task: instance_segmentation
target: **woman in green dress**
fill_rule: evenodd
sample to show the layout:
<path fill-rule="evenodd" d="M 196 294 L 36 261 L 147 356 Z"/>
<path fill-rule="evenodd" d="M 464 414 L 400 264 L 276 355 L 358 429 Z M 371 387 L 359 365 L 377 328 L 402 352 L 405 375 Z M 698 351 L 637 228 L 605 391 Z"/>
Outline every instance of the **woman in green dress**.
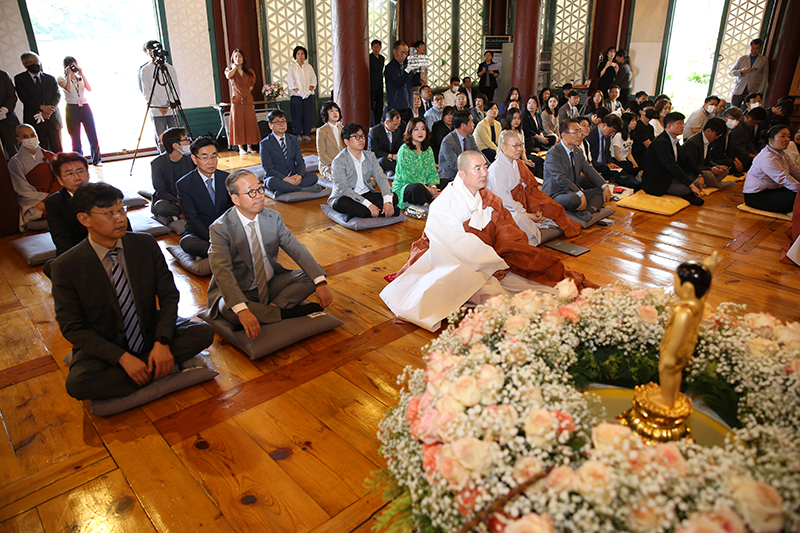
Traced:
<path fill-rule="evenodd" d="M 416 117 L 409 121 L 404 137 L 404 144 L 400 147 L 397 157 L 397 164 L 392 189 L 397 194 L 399 207 L 403 208 L 408 204 L 425 205 L 430 203 L 439 193 L 439 178 L 434 159 L 433 151 L 430 146 L 431 134 L 424 119 Z"/>

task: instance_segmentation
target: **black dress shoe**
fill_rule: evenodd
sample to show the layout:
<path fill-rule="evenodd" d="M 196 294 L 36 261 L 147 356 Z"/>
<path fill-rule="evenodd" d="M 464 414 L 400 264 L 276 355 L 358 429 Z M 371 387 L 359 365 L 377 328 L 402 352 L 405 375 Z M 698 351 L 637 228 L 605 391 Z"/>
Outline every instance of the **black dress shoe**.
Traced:
<path fill-rule="evenodd" d="M 693 194 L 689 194 L 683 197 L 683 198 L 687 200 L 691 204 L 697 206 L 701 206 L 705 204 L 704 200 Z"/>

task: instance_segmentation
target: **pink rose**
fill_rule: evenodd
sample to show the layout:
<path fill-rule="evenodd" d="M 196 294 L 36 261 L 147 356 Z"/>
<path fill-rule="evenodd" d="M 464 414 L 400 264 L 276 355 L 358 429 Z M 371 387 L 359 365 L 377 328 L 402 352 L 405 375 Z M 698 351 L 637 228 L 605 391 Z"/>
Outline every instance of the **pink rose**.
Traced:
<path fill-rule="evenodd" d="M 518 520 L 513 521 L 508 524 L 505 529 L 505 533 L 554 533 L 553 523 L 546 514 L 540 515 L 533 513 L 528 513 Z"/>
<path fill-rule="evenodd" d="M 503 315 L 507 313 L 509 309 L 509 305 L 508 298 L 504 295 L 499 295 L 490 298 L 485 302 L 485 306 L 496 311 L 500 314 Z"/>
<path fill-rule="evenodd" d="M 570 322 L 574 324 L 578 322 L 580 318 L 578 310 L 578 306 L 576 306 L 574 302 L 570 304 L 564 305 L 559 307 L 558 311 L 561 317 Z"/>
<path fill-rule="evenodd" d="M 549 310 L 542 318 L 542 322 L 553 327 L 559 328 L 563 325 L 564 319 L 558 310 Z"/>
<path fill-rule="evenodd" d="M 638 289 L 636 290 L 632 290 L 629 294 L 631 297 L 640 299 L 645 297 L 648 293 L 646 290 Z"/>
<path fill-rule="evenodd" d="M 513 315 L 507 319 L 504 324 L 504 328 L 506 335 L 513 337 L 517 336 L 521 332 L 530 325 L 530 320 L 526 316 L 522 315 Z"/>
<path fill-rule="evenodd" d="M 447 481 L 450 488 L 455 491 L 460 491 L 466 484 L 469 479 L 469 473 L 456 457 L 451 444 L 446 444 L 440 448 L 437 460 L 437 467 L 443 478 Z"/>
<path fill-rule="evenodd" d="M 749 313 L 744 316 L 744 319 L 750 329 L 760 336 L 766 338 L 774 338 L 774 328 L 779 325 L 779 324 L 776 318 L 768 313 Z"/>
<path fill-rule="evenodd" d="M 527 361 L 529 356 L 529 350 L 527 345 L 514 338 L 501 341 L 497 346 L 498 351 L 504 356 L 506 362 L 511 363 L 517 363 Z"/>
<path fill-rule="evenodd" d="M 557 284 L 554 287 L 558 293 L 557 296 L 559 300 L 564 301 L 571 301 L 575 299 L 578 295 L 578 290 L 576 285 L 574 281 L 570 278 L 565 278 Z"/>
<path fill-rule="evenodd" d="M 482 498 L 486 496 L 485 491 L 471 488 L 464 488 L 456 495 L 455 500 L 459 512 L 462 516 L 466 517 L 476 511 L 475 506 L 476 500 L 480 497 Z"/>
<path fill-rule="evenodd" d="M 612 491 L 614 479 L 613 473 L 607 465 L 597 460 L 590 460 L 583 463 L 576 471 L 577 477 L 575 486 L 575 490 L 584 497 L 591 501 L 603 504 L 610 504 L 614 496 Z"/>
<path fill-rule="evenodd" d="M 493 443 L 477 439 L 473 437 L 464 437 L 453 442 L 451 446 L 454 455 L 461 465 L 471 473 L 473 478 L 478 478 L 488 471 L 492 464 L 492 456 L 491 451 Z"/>
<path fill-rule="evenodd" d="M 485 404 L 493 403 L 496 395 L 504 385 L 504 373 L 501 368 L 486 364 L 483 364 L 480 368 L 476 376 L 477 380 L 477 385 L 481 393 L 481 401 Z"/>
<path fill-rule="evenodd" d="M 580 293 L 580 297 L 585 300 L 587 300 L 592 296 L 596 289 L 587 287 L 587 288 L 582 289 Z"/>
<path fill-rule="evenodd" d="M 512 474 L 517 483 L 521 484 L 536 475 L 543 471 L 541 460 L 535 457 L 519 457 L 515 463 Z"/>
<path fill-rule="evenodd" d="M 414 432 L 414 424 L 418 417 L 418 413 L 420 397 L 418 396 L 413 396 L 409 402 L 408 408 L 406 414 L 406 418 L 413 434 Z"/>
<path fill-rule="evenodd" d="M 426 474 L 426 478 L 429 483 L 432 482 L 433 473 L 436 471 L 439 452 L 442 446 L 441 444 L 423 444 L 422 448 L 423 456 L 423 467 Z"/>
<path fill-rule="evenodd" d="M 729 483 L 734 499 L 737 504 L 736 508 L 742 515 L 746 524 L 753 533 L 765 533 L 780 532 L 784 526 L 783 499 L 775 488 L 767 484 L 756 481 L 751 478 L 742 476 L 732 476 Z"/>
<path fill-rule="evenodd" d="M 777 341 L 781 344 L 793 349 L 800 349 L 800 323 L 794 322 L 784 326 L 780 326 L 775 329 L 775 336 Z"/>
<path fill-rule="evenodd" d="M 655 452 L 654 457 L 656 462 L 672 473 L 680 477 L 684 477 L 687 473 L 687 467 L 686 462 L 678 446 L 673 443 L 660 443 L 655 446 Z"/>
<path fill-rule="evenodd" d="M 752 357 L 760 358 L 772 353 L 779 351 L 779 346 L 777 342 L 764 338 L 757 337 L 747 341 L 746 344 L 748 351 Z"/>
<path fill-rule="evenodd" d="M 621 449 L 624 441 L 630 438 L 632 433 L 629 427 L 614 423 L 604 423 L 596 424 L 592 429 L 592 442 L 595 448 L 601 452 L 609 452 L 615 450 Z"/>
<path fill-rule="evenodd" d="M 565 431 L 571 433 L 575 431 L 576 427 L 574 420 L 569 414 L 561 411 L 556 410 L 552 410 L 551 413 L 555 418 L 557 422 L 557 430 L 559 434 Z"/>
<path fill-rule="evenodd" d="M 453 382 L 450 388 L 453 397 L 466 407 L 470 407 L 479 403 L 481 399 L 481 391 L 479 387 L 476 378 L 470 375 L 463 375 Z"/>
<path fill-rule="evenodd" d="M 786 371 L 791 374 L 795 374 L 800 380 L 800 357 L 799 357 L 792 360 L 787 367 Z"/>
<path fill-rule="evenodd" d="M 416 433 L 412 427 L 412 436 L 426 444 L 433 444 L 440 442 L 439 431 L 439 422 L 440 414 L 434 409 L 430 409 L 420 418 L 416 428 Z"/>
<path fill-rule="evenodd" d="M 628 455 L 628 469 L 632 472 L 637 474 L 644 475 L 644 471 L 647 466 L 655 462 L 655 447 L 647 446 L 636 450 L 631 450 Z"/>
<path fill-rule="evenodd" d="M 446 395 L 435 402 L 435 409 L 442 415 L 449 414 L 456 415 L 462 413 L 465 409 L 464 405 L 451 395 Z"/>
<path fill-rule="evenodd" d="M 630 511 L 627 520 L 628 525 L 633 532 L 646 532 L 660 529 L 666 518 L 666 512 L 664 508 L 649 500 L 640 500 L 630 505 Z"/>
<path fill-rule="evenodd" d="M 471 346 L 469 351 L 470 357 L 480 360 L 486 360 L 491 357 L 492 353 L 487 346 L 481 343 L 476 343 Z"/>
<path fill-rule="evenodd" d="M 524 421 L 524 429 L 527 441 L 534 446 L 543 447 L 551 442 L 555 439 L 557 421 L 550 411 L 538 408 L 533 408 L 526 415 Z"/>
<path fill-rule="evenodd" d="M 557 493 L 561 493 L 565 491 L 573 491 L 577 477 L 574 470 L 568 466 L 560 466 L 552 469 L 545 480 L 547 487 Z"/>
<path fill-rule="evenodd" d="M 527 290 L 516 294 L 512 297 L 511 302 L 514 307 L 520 311 L 528 315 L 534 315 L 541 307 L 541 301 L 536 291 Z"/>
<path fill-rule="evenodd" d="M 717 509 L 719 510 L 708 511 L 695 516 L 689 521 L 685 527 L 680 527 L 676 529 L 676 533 L 746 533 L 745 525 L 740 517 L 734 511 L 727 509 Z"/>
<path fill-rule="evenodd" d="M 643 306 L 639 306 L 637 309 L 637 313 L 641 321 L 646 324 L 654 324 L 658 322 L 659 316 L 658 310 L 654 306 L 650 305 Z"/>
<path fill-rule="evenodd" d="M 482 314 L 478 312 L 473 312 L 463 319 L 459 325 L 454 331 L 455 335 L 461 339 L 463 345 L 467 345 L 473 342 L 479 342 L 483 335 L 484 319 Z"/>

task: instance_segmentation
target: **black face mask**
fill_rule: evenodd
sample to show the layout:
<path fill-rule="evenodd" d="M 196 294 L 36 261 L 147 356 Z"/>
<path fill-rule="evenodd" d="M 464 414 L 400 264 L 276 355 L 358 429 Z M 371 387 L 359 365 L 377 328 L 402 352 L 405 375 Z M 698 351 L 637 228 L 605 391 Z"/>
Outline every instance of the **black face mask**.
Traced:
<path fill-rule="evenodd" d="M 27 65 L 26 68 L 30 73 L 34 74 L 38 74 L 41 70 L 41 65 L 39 64 L 34 64 Z"/>

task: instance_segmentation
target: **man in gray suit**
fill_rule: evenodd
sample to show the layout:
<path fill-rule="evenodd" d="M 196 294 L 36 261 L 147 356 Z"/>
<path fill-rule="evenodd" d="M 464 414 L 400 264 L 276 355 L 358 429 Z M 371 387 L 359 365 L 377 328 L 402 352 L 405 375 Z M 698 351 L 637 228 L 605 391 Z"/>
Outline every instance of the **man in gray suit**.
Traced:
<path fill-rule="evenodd" d="M 440 148 L 438 173 L 440 177 L 440 189 L 445 186 L 457 176 L 457 160 L 459 155 L 464 151 L 479 151 L 476 143 L 472 135 L 474 128 L 473 118 L 468 110 L 459 110 L 454 113 L 453 118 L 453 124 L 454 130 L 445 136 L 443 140 Z"/>
<path fill-rule="evenodd" d="M 585 159 L 582 152 L 574 149 L 583 141 L 583 134 L 578 122 L 573 119 L 568 119 L 559 125 L 562 141 L 548 151 L 544 165 L 544 174 L 543 191 L 559 203 L 568 211 L 574 213 L 583 220 L 590 220 L 593 213 L 599 210 L 611 197 L 611 187 Z"/>
<path fill-rule="evenodd" d="M 364 150 L 366 137 L 363 126 L 353 122 L 343 127 L 340 134 L 346 147 L 332 161 L 333 188 L 327 202 L 335 210 L 350 217 L 366 218 L 382 216 L 391 217 L 396 213 L 398 200 L 391 187 L 374 153 Z M 370 184 L 374 180 L 381 192 L 376 192 Z"/>
<path fill-rule="evenodd" d="M 286 227 L 279 212 L 264 208 L 264 185 L 249 169 L 239 169 L 230 174 L 226 181 L 226 187 L 234 205 L 211 225 L 209 257 L 212 275 L 208 291 L 208 313 L 210 320 L 221 316 L 234 325 L 241 325 L 250 339 L 258 339 L 262 325 L 319 311 L 332 304 L 332 296 L 326 281 L 325 272 L 306 249 Z M 277 260 L 279 249 L 283 249 L 302 269 L 293 271 L 285 269 Z M 315 293 L 318 303 L 301 304 L 307 297 Z"/>
<path fill-rule="evenodd" d="M 763 39 L 754 39 L 750 44 L 750 53 L 739 58 L 729 72 L 730 76 L 735 77 L 736 79 L 731 97 L 731 106 L 736 107 L 740 107 L 745 96 L 751 93 L 764 93 L 769 76 L 769 63 L 766 57 L 761 54 L 763 43 Z"/>

